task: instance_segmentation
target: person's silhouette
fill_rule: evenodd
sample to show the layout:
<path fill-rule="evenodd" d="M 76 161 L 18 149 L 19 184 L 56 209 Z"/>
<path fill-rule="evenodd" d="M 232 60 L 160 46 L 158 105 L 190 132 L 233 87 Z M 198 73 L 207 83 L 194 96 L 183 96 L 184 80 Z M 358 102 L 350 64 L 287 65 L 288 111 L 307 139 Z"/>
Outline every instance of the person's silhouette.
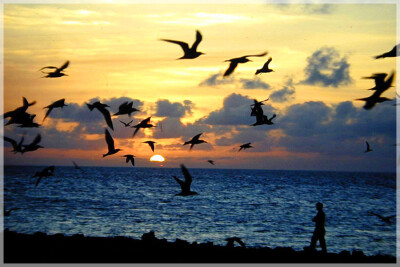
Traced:
<path fill-rule="evenodd" d="M 325 214 L 323 211 L 323 204 L 319 202 L 316 204 L 316 208 L 318 211 L 317 215 L 314 217 L 312 221 L 315 222 L 315 228 L 311 241 L 310 247 L 311 249 L 315 249 L 317 240 L 319 240 L 320 245 L 323 253 L 327 253 L 325 238 L 325 226 L 324 228 L 325 220 Z"/>

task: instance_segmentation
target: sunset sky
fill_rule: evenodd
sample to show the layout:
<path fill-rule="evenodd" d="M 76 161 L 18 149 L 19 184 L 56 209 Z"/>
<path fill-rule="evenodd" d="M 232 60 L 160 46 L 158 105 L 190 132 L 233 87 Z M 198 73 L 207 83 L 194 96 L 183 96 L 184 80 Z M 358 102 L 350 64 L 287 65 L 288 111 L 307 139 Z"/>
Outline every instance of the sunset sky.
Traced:
<path fill-rule="evenodd" d="M 396 4 L 125 4 L 102 4 L 8 4 L 4 5 L 4 111 L 10 111 L 22 105 L 22 97 L 38 102 L 26 111 L 37 115 L 35 121 L 41 124 L 46 111 L 44 107 L 64 97 L 67 107 L 53 110 L 40 128 L 21 128 L 11 125 L 4 127 L 4 135 L 18 141 L 23 134 L 28 144 L 40 132 L 44 149 L 22 154 L 12 154 L 9 144 L 5 143 L 5 164 L 72 165 L 72 160 L 83 166 L 129 166 L 121 156 L 127 154 L 135 154 L 137 167 L 156 167 L 161 165 L 148 160 L 156 153 L 166 157 L 163 167 L 178 167 L 181 162 L 191 167 L 371 171 L 396 171 L 396 101 L 379 104 L 371 110 L 362 109 L 364 102 L 354 100 L 372 95 L 367 89 L 374 87 L 374 80 L 362 78 L 377 73 L 391 73 L 396 67 L 396 58 L 373 59 L 375 56 L 391 50 L 396 43 Z M 99 110 L 90 111 L 85 104 L 96 100 L 109 104 L 112 115 L 124 101 L 134 101 L 134 106 L 141 111 L 134 113 L 131 119 L 126 115 L 113 117 L 114 131 L 109 130 L 121 152 L 104 158 L 101 156 L 108 151 L 103 134 L 107 126 Z M 176 60 L 184 54 L 178 45 L 158 40 L 163 39 L 180 40 L 192 44 L 197 30 L 204 36 L 197 49 L 205 54 L 195 59 Z M 256 119 L 250 116 L 250 106 L 254 100 L 268 99 L 263 107 L 265 116 L 276 114 L 274 125 L 250 126 Z M 224 60 L 269 51 L 265 57 L 251 57 L 252 62 L 240 64 L 230 77 L 221 77 L 229 64 Z M 65 71 L 68 76 L 52 79 L 45 79 L 39 69 L 45 66 L 61 66 L 68 59 L 71 63 Z M 136 124 L 149 116 L 158 127 L 141 131 L 132 139 L 133 129 L 124 127 L 119 120 Z M 197 145 L 191 150 L 182 144 L 201 132 L 208 143 Z M 255 76 L 255 71 L 263 65 L 272 56 L 270 66 L 274 72 Z M 395 100 L 396 91 L 394 86 L 382 95 Z M 238 152 L 239 145 L 250 142 L 254 148 Z M 143 142 L 147 140 L 155 141 L 155 153 Z M 369 142 L 374 152 L 365 153 L 365 141 Z M 216 166 L 210 166 L 208 159 L 215 160 Z"/>

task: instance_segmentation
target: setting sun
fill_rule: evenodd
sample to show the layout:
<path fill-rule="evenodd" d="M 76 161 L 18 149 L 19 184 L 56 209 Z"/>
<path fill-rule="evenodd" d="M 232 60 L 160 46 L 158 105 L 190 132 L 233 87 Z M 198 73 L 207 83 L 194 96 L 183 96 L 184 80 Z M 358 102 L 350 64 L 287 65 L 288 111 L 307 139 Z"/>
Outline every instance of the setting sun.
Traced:
<path fill-rule="evenodd" d="M 165 158 L 163 156 L 159 155 L 155 155 L 151 157 L 150 160 L 150 161 L 155 162 L 164 162 L 165 160 Z"/>

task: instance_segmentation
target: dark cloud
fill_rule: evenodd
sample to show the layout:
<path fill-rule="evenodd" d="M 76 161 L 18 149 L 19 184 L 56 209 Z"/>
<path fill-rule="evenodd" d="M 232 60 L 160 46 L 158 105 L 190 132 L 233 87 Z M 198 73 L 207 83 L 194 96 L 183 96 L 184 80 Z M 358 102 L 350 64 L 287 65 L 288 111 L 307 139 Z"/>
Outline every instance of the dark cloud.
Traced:
<path fill-rule="evenodd" d="M 194 103 L 189 100 L 185 100 L 184 99 L 183 104 L 178 102 L 171 103 L 169 100 L 165 99 L 161 100 L 156 101 L 156 112 L 155 116 L 162 117 L 171 117 L 180 118 L 185 116 L 186 115 L 192 114 L 192 110 L 194 107 Z"/>
<path fill-rule="evenodd" d="M 262 81 L 260 78 L 257 77 L 253 79 L 245 79 L 243 78 L 238 81 L 241 83 L 243 89 L 262 89 L 266 90 L 270 89 L 270 85 Z"/>
<path fill-rule="evenodd" d="M 200 122 L 196 122 L 192 124 L 191 123 L 185 124 L 182 123 L 179 118 L 173 117 L 168 117 L 164 119 L 158 124 L 162 125 L 162 131 L 160 130 L 154 132 L 153 135 L 154 138 L 180 138 L 185 139 L 190 138 L 200 133 L 210 131 L 210 126 Z"/>
<path fill-rule="evenodd" d="M 284 86 L 280 89 L 273 92 L 270 96 L 271 100 L 272 100 L 275 102 L 284 102 L 289 101 L 293 99 L 293 94 L 295 93 L 295 89 L 293 84 L 293 80 L 291 78 L 286 81 Z"/>
<path fill-rule="evenodd" d="M 349 69 L 350 65 L 345 57 L 341 57 L 339 53 L 335 48 L 329 47 L 323 47 L 312 54 L 307 60 L 308 64 L 305 70 L 306 79 L 301 82 L 303 84 L 328 86 L 337 87 L 341 85 L 345 85 L 351 83 L 352 80 L 349 73 Z"/>
<path fill-rule="evenodd" d="M 221 73 L 211 74 L 207 79 L 203 80 L 205 81 L 200 82 L 199 86 L 215 86 L 227 84 L 231 84 L 235 82 L 234 78 L 230 77 L 223 77 L 223 74 Z"/>

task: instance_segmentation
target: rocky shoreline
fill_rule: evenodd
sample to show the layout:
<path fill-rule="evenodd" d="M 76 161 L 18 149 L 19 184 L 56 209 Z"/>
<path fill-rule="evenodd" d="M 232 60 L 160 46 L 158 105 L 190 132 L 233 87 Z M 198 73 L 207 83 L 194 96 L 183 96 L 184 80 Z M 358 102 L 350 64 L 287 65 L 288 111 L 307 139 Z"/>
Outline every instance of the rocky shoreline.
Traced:
<path fill-rule="evenodd" d="M 32 234 L 23 234 L 5 229 L 4 234 L 4 263 L 396 263 L 396 257 L 388 255 L 367 256 L 361 251 L 343 251 L 339 253 L 330 253 L 324 254 L 318 251 L 307 250 L 297 251 L 289 247 L 280 247 L 272 248 L 266 247 L 260 248 L 246 247 L 234 242 L 228 242 L 227 246 L 215 245 L 211 242 L 205 243 L 192 243 L 178 239 L 174 242 L 156 238 L 153 232 L 144 234 L 140 240 L 124 237 L 87 237 L 83 235 L 66 236 L 62 234 L 49 235 L 39 232 Z"/>

